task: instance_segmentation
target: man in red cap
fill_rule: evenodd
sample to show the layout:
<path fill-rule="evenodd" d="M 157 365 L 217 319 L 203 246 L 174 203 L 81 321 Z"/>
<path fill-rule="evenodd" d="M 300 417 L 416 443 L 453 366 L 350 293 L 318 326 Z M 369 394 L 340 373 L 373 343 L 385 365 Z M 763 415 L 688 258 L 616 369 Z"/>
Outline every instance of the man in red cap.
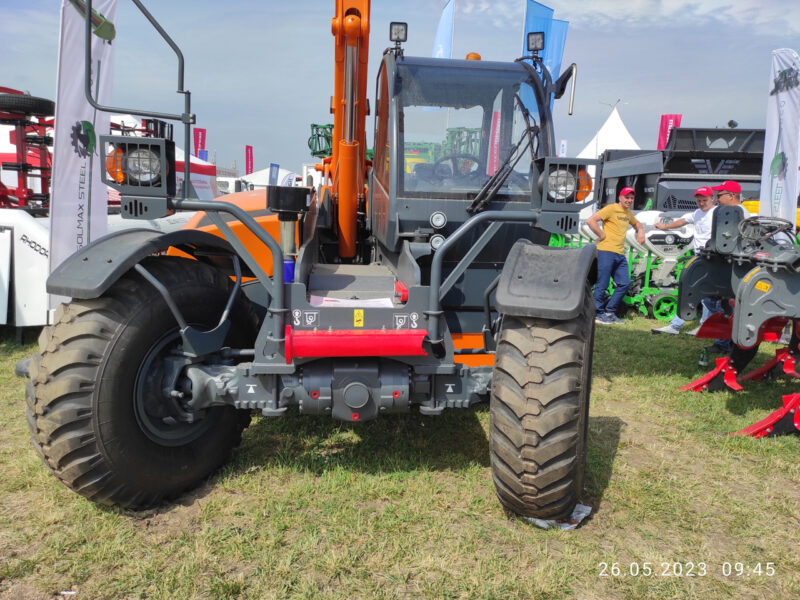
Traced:
<path fill-rule="evenodd" d="M 682 227 L 687 224 L 693 224 L 694 228 L 693 246 L 695 254 L 704 247 L 711 237 L 712 213 L 714 192 L 710 187 L 702 186 L 697 189 L 694 194 L 698 207 L 695 211 L 685 214 L 680 218 L 667 224 L 659 222 L 654 225 L 658 230 L 667 230 Z M 657 334 L 667 334 L 678 335 L 681 326 L 686 322 L 676 315 L 668 325 L 658 328 L 652 328 L 651 332 Z M 690 336 L 695 332 L 689 332 Z"/>
<path fill-rule="evenodd" d="M 741 185 L 734 181 L 724 181 L 721 185 L 715 186 L 712 188 L 717 194 L 717 200 L 720 206 L 741 206 Z M 745 218 L 751 215 L 743 208 L 745 211 Z"/>
<path fill-rule="evenodd" d="M 617 316 L 616 311 L 631 284 L 627 261 L 624 252 L 625 235 L 628 227 L 633 226 L 637 233 L 637 241 L 644 244 L 644 230 L 631 211 L 635 196 L 634 188 L 625 187 L 621 190 L 617 204 L 607 205 L 587 219 L 587 226 L 597 235 L 598 263 L 597 281 L 594 288 L 594 297 L 596 309 L 596 321 L 605 324 L 613 324 L 622 322 Z M 615 285 L 612 296 L 608 299 L 605 292 L 612 277 Z"/>
<path fill-rule="evenodd" d="M 716 193 L 717 202 L 721 206 L 740 206 L 743 212 L 743 218 L 747 218 L 752 215 L 741 205 L 741 186 L 738 182 L 732 181 L 724 181 L 721 185 L 711 187 Z M 701 319 L 701 323 L 705 321 L 710 315 L 723 310 L 721 301 L 708 298 L 704 298 L 701 302 L 703 313 Z M 726 354 L 731 350 L 732 344 L 731 340 L 727 339 L 716 339 L 712 345 L 706 347 L 705 350 L 710 354 Z"/>

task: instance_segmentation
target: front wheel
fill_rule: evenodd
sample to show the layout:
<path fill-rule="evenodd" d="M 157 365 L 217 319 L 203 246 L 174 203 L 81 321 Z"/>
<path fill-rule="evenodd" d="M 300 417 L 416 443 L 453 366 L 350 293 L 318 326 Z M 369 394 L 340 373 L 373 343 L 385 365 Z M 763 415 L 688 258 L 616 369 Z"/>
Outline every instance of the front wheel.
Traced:
<path fill-rule="evenodd" d="M 492 474 L 497 495 L 503 506 L 511 512 L 524 516 L 547 519 L 563 518 L 571 514 L 582 490 L 584 474 L 594 332 L 594 308 L 591 295 L 587 290 L 581 315 L 567 321 L 505 316 L 498 339 L 490 403 L 490 445 Z"/>
<path fill-rule="evenodd" d="M 30 369 L 31 381 L 26 390 L 27 416 L 35 447 L 50 469 L 68 487 L 95 502 L 133 508 L 145 508 L 182 493 L 216 470 L 240 441 L 243 428 L 249 423 L 249 414 L 229 407 L 213 407 L 192 422 L 179 420 L 180 408 L 169 403 L 181 401 L 169 396 L 171 385 L 165 359 L 179 351 L 181 342 L 176 321 L 157 289 L 132 270 L 98 299 L 73 301 L 57 310 L 55 324 L 45 329 L 39 339 L 39 353 L 32 358 Z M 143 264 L 168 289 L 187 322 L 203 330 L 215 327 L 228 298 L 230 281 L 213 268 L 196 261 L 167 257 L 146 260 Z M 231 313 L 233 321 L 228 343 L 247 346 L 256 334 L 253 311 L 245 301 L 238 299 Z"/>
<path fill-rule="evenodd" d="M 652 298 L 651 303 L 652 316 L 656 319 L 662 321 L 671 321 L 677 314 L 677 295 L 669 293 L 661 293 Z"/>

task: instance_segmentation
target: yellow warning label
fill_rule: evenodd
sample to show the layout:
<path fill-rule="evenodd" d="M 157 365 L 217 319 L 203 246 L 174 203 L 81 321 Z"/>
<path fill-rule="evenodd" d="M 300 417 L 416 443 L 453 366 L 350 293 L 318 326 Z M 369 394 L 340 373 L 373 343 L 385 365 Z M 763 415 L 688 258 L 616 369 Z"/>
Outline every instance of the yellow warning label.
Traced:
<path fill-rule="evenodd" d="M 364 309 L 354 309 L 354 327 L 364 327 Z"/>
<path fill-rule="evenodd" d="M 746 283 L 753 275 L 759 271 L 760 271 L 760 267 L 756 267 L 749 272 L 743 280 Z"/>
<path fill-rule="evenodd" d="M 769 291 L 772 285 L 765 281 L 760 281 L 755 284 L 755 288 L 765 293 Z"/>

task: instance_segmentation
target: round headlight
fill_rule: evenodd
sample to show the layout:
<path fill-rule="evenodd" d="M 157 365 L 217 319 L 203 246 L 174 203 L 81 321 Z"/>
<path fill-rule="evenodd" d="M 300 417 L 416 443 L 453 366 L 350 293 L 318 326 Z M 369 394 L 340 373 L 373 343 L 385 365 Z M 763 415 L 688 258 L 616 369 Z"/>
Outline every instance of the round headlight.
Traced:
<path fill-rule="evenodd" d="M 571 172 L 565 169 L 557 169 L 549 173 L 547 185 L 548 191 L 548 195 L 551 201 L 559 202 L 568 200 L 574 196 L 576 188 L 576 176 Z"/>
<path fill-rule="evenodd" d="M 669 234 L 665 237 L 665 241 L 667 245 L 672 245 L 675 243 L 676 239 L 674 235 L 673 234 Z"/>
<path fill-rule="evenodd" d="M 159 182 L 161 171 L 161 163 L 158 154 L 149 149 L 141 148 L 129 152 L 125 158 L 125 171 L 130 181 L 135 184 L 142 185 L 154 185 Z"/>

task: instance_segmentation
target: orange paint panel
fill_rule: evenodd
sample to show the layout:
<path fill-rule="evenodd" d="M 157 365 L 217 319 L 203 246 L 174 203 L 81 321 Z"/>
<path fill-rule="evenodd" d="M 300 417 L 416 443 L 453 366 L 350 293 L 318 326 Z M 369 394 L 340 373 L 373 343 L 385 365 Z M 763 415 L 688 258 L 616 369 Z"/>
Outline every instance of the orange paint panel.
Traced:
<path fill-rule="evenodd" d="M 454 357 L 454 362 L 470 366 L 493 366 L 495 357 L 491 354 L 458 354 L 458 351 L 464 349 L 472 349 L 483 348 L 483 338 L 482 334 L 474 333 L 461 334 L 455 333 L 451 335 L 456 353 Z"/>
<path fill-rule="evenodd" d="M 454 357 L 454 362 L 460 364 L 473 367 L 478 366 L 493 366 L 495 356 L 490 354 L 476 354 L 462 355 L 456 354 Z"/>
<path fill-rule="evenodd" d="M 463 334 L 453 333 L 452 337 L 455 350 L 467 348 L 471 349 L 483 347 L 483 335 L 479 333 L 469 333 Z"/>
<path fill-rule="evenodd" d="M 252 190 L 223 196 L 220 200 L 234 204 L 251 213 L 257 212 L 261 214 L 252 215 L 258 224 L 272 237 L 278 242 L 280 238 L 280 226 L 277 215 L 266 212 L 266 190 Z M 226 221 L 234 235 L 241 241 L 256 260 L 267 275 L 271 276 L 273 272 L 271 251 L 242 223 L 237 220 Z M 207 232 L 225 238 L 215 225 L 207 222 L 206 212 L 199 212 L 184 225 L 184 229 L 194 229 Z M 186 256 L 186 254 L 174 248 L 170 248 L 167 254 L 174 256 Z M 297 227 L 295 233 L 296 243 L 299 243 Z M 205 219 L 206 224 L 202 224 Z"/>

